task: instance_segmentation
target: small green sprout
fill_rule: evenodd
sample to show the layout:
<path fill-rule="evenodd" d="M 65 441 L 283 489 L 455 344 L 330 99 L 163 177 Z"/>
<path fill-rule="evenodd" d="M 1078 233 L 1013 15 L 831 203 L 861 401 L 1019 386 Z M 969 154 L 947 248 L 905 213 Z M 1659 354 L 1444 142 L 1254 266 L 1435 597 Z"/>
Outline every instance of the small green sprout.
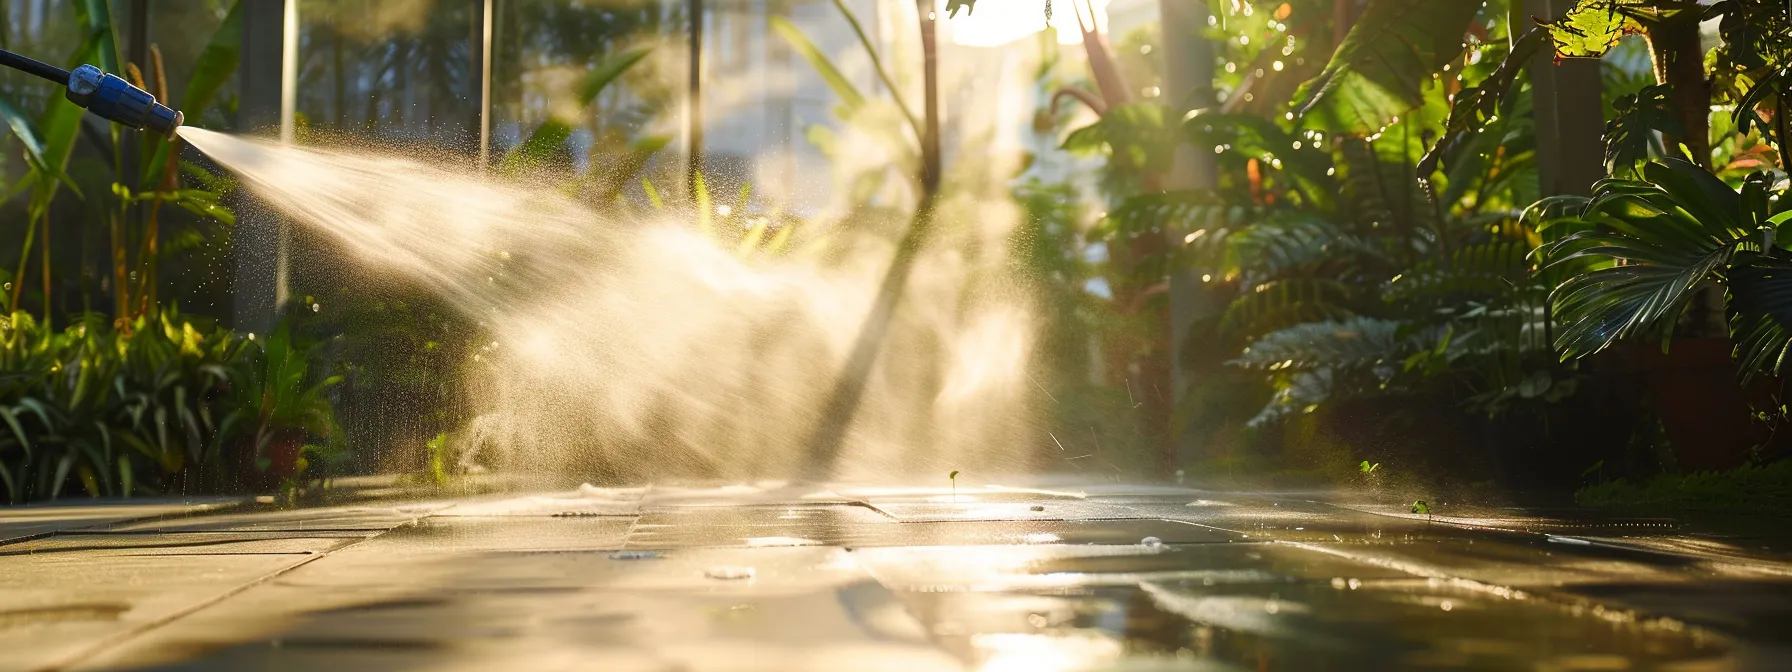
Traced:
<path fill-rule="evenodd" d="M 956 477 L 961 473 L 957 470 L 954 470 L 949 473 L 948 477 L 952 485 L 952 497 L 953 501 L 956 501 Z"/>
<path fill-rule="evenodd" d="M 1418 500 L 1413 503 L 1410 511 L 1414 514 L 1421 514 L 1427 516 L 1428 521 L 1432 514 L 1427 502 L 1423 500 Z"/>
<path fill-rule="evenodd" d="M 1365 475 L 1374 473 L 1380 467 L 1379 463 L 1371 463 L 1365 460 L 1360 463 L 1360 471 Z"/>

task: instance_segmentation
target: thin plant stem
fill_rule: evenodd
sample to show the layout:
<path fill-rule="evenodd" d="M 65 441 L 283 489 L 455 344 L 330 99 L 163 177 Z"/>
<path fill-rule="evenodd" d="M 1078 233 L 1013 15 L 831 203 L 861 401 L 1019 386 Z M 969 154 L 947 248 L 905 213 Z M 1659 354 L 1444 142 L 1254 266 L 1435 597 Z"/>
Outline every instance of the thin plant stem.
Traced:
<path fill-rule="evenodd" d="M 844 0 L 834 0 L 834 4 L 850 25 L 865 50 L 878 77 L 889 91 L 892 98 L 916 134 L 919 140 L 924 134 L 922 122 L 913 114 L 901 95 L 901 91 L 883 65 L 876 49 L 853 12 L 847 7 Z M 926 20 L 925 13 L 921 19 Z"/>
<path fill-rule="evenodd" d="M 43 314 L 42 325 L 47 330 L 51 329 L 52 319 L 52 278 L 51 255 L 51 240 L 49 226 L 48 208 L 47 203 L 39 217 L 42 230 L 42 243 L 41 248 L 42 262 Z"/>
<path fill-rule="evenodd" d="M 139 255 L 140 277 L 137 289 L 138 303 L 137 314 L 145 313 L 156 301 L 155 278 L 159 253 L 159 213 L 164 204 L 165 194 L 172 192 L 178 187 L 178 156 L 181 141 L 177 138 L 169 140 L 169 159 L 164 165 L 164 172 L 148 212 L 142 247 Z"/>
<path fill-rule="evenodd" d="M 34 246 L 37 228 L 33 220 L 37 219 L 40 209 L 47 210 L 34 202 L 32 209 L 32 216 L 28 221 L 25 239 L 22 245 L 20 261 L 13 278 L 9 302 L 9 312 L 17 312 L 19 308 L 21 295 L 23 290 L 24 280 L 32 247 Z M 42 188 L 40 185 L 38 194 L 36 200 L 42 199 Z"/>

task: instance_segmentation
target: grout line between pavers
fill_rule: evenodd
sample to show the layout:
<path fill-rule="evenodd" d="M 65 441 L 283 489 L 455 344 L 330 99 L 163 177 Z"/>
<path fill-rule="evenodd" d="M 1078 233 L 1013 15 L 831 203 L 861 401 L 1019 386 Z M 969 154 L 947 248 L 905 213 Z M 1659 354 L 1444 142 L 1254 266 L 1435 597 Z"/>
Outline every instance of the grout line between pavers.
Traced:
<path fill-rule="evenodd" d="M 0 546 L 37 540 L 63 534 L 78 533 L 95 533 L 94 528 L 156 521 L 162 519 L 174 519 L 216 514 L 247 505 L 254 500 L 246 498 L 235 502 L 203 505 L 181 511 L 110 520 L 72 527 L 53 529 L 42 532 L 14 537 L 0 538 Z"/>
<path fill-rule="evenodd" d="M 267 583 L 294 570 L 397 529 L 412 525 L 428 514 L 424 514 L 330 551 L 317 553 L 303 560 L 247 582 L 212 598 L 179 610 L 115 635 L 104 638 L 99 642 L 60 661 L 36 668 L 34 672 L 55 672 L 68 669 L 84 660 L 90 659 L 109 649 L 116 647 L 132 639 L 191 615 L 236 596 L 250 589 Z"/>

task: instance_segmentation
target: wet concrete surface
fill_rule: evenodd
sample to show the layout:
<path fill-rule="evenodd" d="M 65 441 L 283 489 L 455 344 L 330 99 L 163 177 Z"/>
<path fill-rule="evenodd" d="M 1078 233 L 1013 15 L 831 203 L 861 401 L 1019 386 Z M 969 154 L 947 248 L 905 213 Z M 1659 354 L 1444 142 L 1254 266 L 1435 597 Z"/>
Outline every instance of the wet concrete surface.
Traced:
<path fill-rule="evenodd" d="M 1417 517 L 1396 507 L 1340 504 L 1299 496 L 1238 495 L 1163 487 L 1017 488 L 806 488 L 774 485 L 579 490 L 288 510 L 149 502 L 94 505 L 94 512 L 0 509 L 0 530 L 31 530 L 0 543 L 0 669 L 693 670 L 1792 670 L 1792 564 L 1773 525 L 1721 530 L 1668 519 L 1627 519 L 1489 509 Z"/>

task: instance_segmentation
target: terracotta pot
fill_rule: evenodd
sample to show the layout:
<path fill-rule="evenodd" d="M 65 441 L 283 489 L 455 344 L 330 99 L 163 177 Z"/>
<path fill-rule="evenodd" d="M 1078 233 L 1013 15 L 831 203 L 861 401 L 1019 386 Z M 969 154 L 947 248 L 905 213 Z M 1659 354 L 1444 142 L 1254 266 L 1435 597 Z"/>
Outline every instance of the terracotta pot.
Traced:
<path fill-rule="evenodd" d="M 267 445 L 266 456 L 271 463 L 266 473 L 274 480 L 295 476 L 298 472 L 297 464 L 306 441 L 306 434 L 301 431 L 281 431 L 275 433 Z"/>
<path fill-rule="evenodd" d="M 1752 418 L 1751 403 L 1766 409 L 1779 382 L 1759 378 L 1745 390 L 1731 355 L 1732 343 L 1726 338 L 1675 339 L 1665 355 L 1657 344 L 1634 345 L 1629 352 L 1632 363 L 1642 371 L 1667 437 L 1671 443 L 1679 471 L 1684 473 L 1729 469 L 1745 464 L 1751 448 L 1772 439 L 1770 429 Z"/>

